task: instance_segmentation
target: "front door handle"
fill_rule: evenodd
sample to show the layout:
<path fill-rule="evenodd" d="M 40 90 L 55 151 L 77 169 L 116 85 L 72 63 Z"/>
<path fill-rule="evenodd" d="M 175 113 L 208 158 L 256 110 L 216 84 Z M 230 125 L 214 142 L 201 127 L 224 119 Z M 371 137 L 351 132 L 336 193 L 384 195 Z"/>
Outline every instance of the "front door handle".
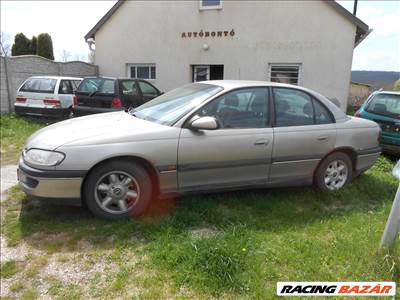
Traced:
<path fill-rule="evenodd" d="M 326 140 L 330 137 L 326 136 L 319 136 L 317 139 L 317 140 L 322 141 Z"/>
<path fill-rule="evenodd" d="M 255 146 L 260 145 L 268 145 L 269 141 L 270 140 L 258 140 L 254 142 L 254 145 L 257 145 Z"/>

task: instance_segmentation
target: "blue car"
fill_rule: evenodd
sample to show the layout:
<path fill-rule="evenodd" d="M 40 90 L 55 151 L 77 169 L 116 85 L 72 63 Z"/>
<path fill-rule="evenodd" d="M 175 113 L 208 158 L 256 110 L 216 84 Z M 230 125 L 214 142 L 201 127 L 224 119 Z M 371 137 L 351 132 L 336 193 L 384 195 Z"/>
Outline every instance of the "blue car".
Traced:
<path fill-rule="evenodd" d="M 355 116 L 371 120 L 379 124 L 382 130 L 382 134 L 380 142 L 383 151 L 391 154 L 400 155 L 400 92 L 379 91 L 371 94 L 369 97 L 361 107 L 355 114 Z"/>

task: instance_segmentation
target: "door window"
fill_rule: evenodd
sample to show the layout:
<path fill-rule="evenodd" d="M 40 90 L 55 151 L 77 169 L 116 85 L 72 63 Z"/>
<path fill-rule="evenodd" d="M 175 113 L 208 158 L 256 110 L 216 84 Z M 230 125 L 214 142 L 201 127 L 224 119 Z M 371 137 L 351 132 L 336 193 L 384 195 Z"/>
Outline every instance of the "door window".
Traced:
<path fill-rule="evenodd" d="M 324 124 L 333 123 L 333 120 L 328 110 L 318 101 L 314 99 L 309 95 L 304 92 L 297 90 L 285 88 L 274 88 L 275 112 L 276 127 L 312 125 L 317 124 Z"/>
<path fill-rule="evenodd" d="M 77 89 L 81 81 L 79 80 L 72 80 L 70 81 L 72 88 L 74 94 Z"/>
<path fill-rule="evenodd" d="M 318 124 L 326 124 L 333 123 L 331 115 L 327 109 L 318 101 L 314 99 L 313 100 L 315 115 L 315 123 Z"/>
<path fill-rule="evenodd" d="M 157 90 L 151 85 L 149 83 L 142 81 L 140 81 L 138 82 L 143 95 L 143 96 L 154 97 L 158 96 L 159 94 Z"/>
<path fill-rule="evenodd" d="M 220 122 L 220 128 L 260 128 L 267 127 L 269 120 L 269 112 L 268 105 L 269 101 L 268 96 L 268 88 L 249 88 L 247 89 L 242 89 L 230 92 L 207 104 L 200 110 L 199 115 L 202 116 L 213 116 Z"/>
<path fill-rule="evenodd" d="M 73 93 L 71 85 L 69 80 L 62 80 L 60 81 L 59 92 L 57 93 L 62 94 L 71 94 Z"/>
<path fill-rule="evenodd" d="M 276 126 L 280 127 L 287 126 L 293 126 L 310 125 L 314 124 L 313 110 L 312 101 L 311 97 L 304 92 L 292 89 L 280 88 L 274 88 L 275 109 L 276 117 Z"/>
<path fill-rule="evenodd" d="M 122 84 L 122 94 L 124 95 L 133 96 L 137 96 L 138 94 L 138 89 L 136 84 L 135 81 L 131 81 L 131 80 L 129 81 L 122 81 L 121 86 Z"/>

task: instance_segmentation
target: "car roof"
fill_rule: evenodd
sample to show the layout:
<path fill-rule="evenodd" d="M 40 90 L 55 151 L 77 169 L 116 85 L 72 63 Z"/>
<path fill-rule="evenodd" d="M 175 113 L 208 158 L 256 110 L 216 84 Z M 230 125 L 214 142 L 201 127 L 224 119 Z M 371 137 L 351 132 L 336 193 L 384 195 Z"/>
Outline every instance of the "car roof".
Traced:
<path fill-rule="evenodd" d="M 400 95 L 400 92 L 394 91 L 376 91 L 375 94 L 389 94 L 396 95 Z"/>
<path fill-rule="evenodd" d="M 118 80 L 124 80 L 141 81 L 146 81 L 148 80 L 135 78 L 125 77 L 119 77 L 103 76 L 88 76 L 83 79 L 101 79 Z"/>
<path fill-rule="evenodd" d="M 38 79 L 59 79 L 76 80 L 81 80 L 84 78 L 77 77 L 61 76 L 32 76 L 28 78 L 31 79 L 33 78 Z"/>

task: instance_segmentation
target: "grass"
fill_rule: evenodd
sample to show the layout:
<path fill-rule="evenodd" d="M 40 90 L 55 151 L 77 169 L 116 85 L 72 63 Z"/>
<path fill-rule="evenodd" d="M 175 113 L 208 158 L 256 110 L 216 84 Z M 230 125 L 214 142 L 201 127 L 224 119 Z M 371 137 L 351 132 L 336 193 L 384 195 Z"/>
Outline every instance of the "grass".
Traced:
<path fill-rule="evenodd" d="M 27 138 L 36 131 L 41 128 L 47 125 L 46 120 L 41 120 L 19 117 L 13 113 L 11 114 L 1 114 L 0 121 L 1 147 L 1 165 L 16 163 L 25 143 Z"/>
<path fill-rule="evenodd" d="M 338 192 L 324 193 L 311 187 L 256 190 L 179 198 L 157 203 L 148 216 L 138 220 L 108 221 L 95 218 L 85 208 L 54 206 L 30 200 L 16 186 L 10 190 L 8 200 L 2 203 L 2 221 L 1 234 L 6 237 L 8 246 L 28 248 L 29 252 L 23 261 L 2 263 L 2 280 L 12 281 L 7 297 L 32 299 L 43 293 L 55 299 L 118 298 L 239 298 L 270 299 L 275 297 L 276 281 L 395 281 L 400 284 L 400 240 L 391 251 L 379 249 L 379 242 L 399 182 L 390 174 L 395 162 L 382 156 L 371 169 Z"/>

